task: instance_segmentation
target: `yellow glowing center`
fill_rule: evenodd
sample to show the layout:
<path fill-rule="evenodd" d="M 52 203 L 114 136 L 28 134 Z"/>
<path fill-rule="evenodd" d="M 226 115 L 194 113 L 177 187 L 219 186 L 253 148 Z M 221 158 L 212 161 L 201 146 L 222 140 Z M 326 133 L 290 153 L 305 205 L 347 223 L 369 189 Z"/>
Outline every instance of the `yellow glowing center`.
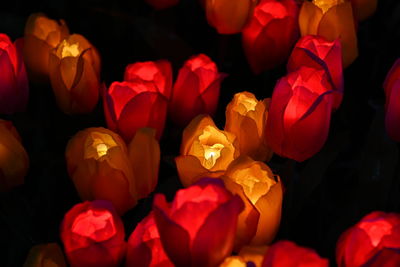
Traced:
<path fill-rule="evenodd" d="M 107 154 L 108 148 L 106 144 L 102 143 L 98 144 L 96 147 L 98 156 L 101 157 Z"/>
<path fill-rule="evenodd" d="M 61 56 L 61 58 L 70 57 L 75 57 L 79 56 L 80 52 L 79 45 L 78 43 L 70 43 L 66 40 L 63 40 L 61 44 L 59 46 L 58 51 L 57 51 L 59 56 Z"/>
<path fill-rule="evenodd" d="M 239 102 L 245 107 L 247 112 L 252 111 L 253 111 L 256 109 L 257 101 L 255 99 L 245 96 L 247 95 L 241 94 L 239 97 Z"/>
<path fill-rule="evenodd" d="M 110 135 L 98 132 L 92 132 L 88 137 L 86 141 L 85 150 L 85 154 L 84 158 L 86 159 L 93 158 L 97 160 L 101 159 L 108 154 L 109 150 L 114 147 L 117 147 L 118 145 Z"/>
<path fill-rule="evenodd" d="M 313 3 L 317 6 L 325 13 L 332 7 L 336 5 L 338 5 L 344 3 L 344 0 L 313 0 Z"/>
<path fill-rule="evenodd" d="M 204 155 L 203 166 L 208 169 L 212 168 L 215 164 L 217 159 L 221 156 L 221 151 L 224 147 L 224 145 L 218 143 L 210 146 L 206 145 L 203 145 L 204 151 Z"/>

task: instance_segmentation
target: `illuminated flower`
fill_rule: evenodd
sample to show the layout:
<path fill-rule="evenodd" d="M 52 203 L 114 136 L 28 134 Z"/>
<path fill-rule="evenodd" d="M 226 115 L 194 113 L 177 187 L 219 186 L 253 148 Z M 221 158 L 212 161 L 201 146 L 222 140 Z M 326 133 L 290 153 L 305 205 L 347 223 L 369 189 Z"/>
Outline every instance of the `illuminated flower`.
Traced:
<path fill-rule="evenodd" d="M 303 66 L 310 67 L 316 69 L 321 69 L 326 71 L 329 79 L 332 83 L 335 90 L 334 99 L 334 109 L 337 109 L 340 105 L 343 95 L 343 80 L 342 57 L 342 53 L 340 41 L 337 39 L 333 41 L 329 41 L 322 37 L 313 35 L 306 35 L 297 42 L 288 61 L 287 70 L 291 72 L 296 70 Z"/>
<path fill-rule="evenodd" d="M 60 247 L 57 243 L 51 243 L 45 244 L 37 245 L 31 248 L 23 267 L 66 267 L 65 259 L 62 251 Z"/>
<path fill-rule="evenodd" d="M 7 191 L 16 186 L 23 184 L 24 180 L 28 170 L 29 164 L 29 159 L 27 154 L 21 142 L 21 138 L 11 122 L 2 120 L 0 118 L 0 192 Z"/>
<path fill-rule="evenodd" d="M 201 266 L 205 267 L 219 265 L 231 252 L 233 247 L 238 215 L 243 208 L 243 204 L 239 196 L 232 196 L 224 187 L 220 180 L 212 179 L 203 179 L 194 185 L 178 191 L 172 203 L 167 203 L 164 195 L 160 194 L 155 196 L 153 207 L 156 222 L 159 232 L 161 241 L 165 251 L 172 262 L 177 266 Z"/>
<path fill-rule="evenodd" d="M 400 249 L 383 248 L 366 263 L 363 267 L 398 267 L 400 264 Z"/>
<path fill-rule="evenodd" d="M 35 13 L 30 15 L 25 26 L 24 43 L 23 50 L 24 60 L 30 77 L 37 81 L 42 81 L 46 80 L 49 73 L 48 65 L 49 61 L 50 50 L 54 48 L 64 39 L 68 37 L 69 33 L 68 28 L 63 20 L 57 21 L 50 19 L 41 13 Z"/>
<path fill-rule="evenodd" d="M 400 142 L 400 59 L 398 59 L 392 67 L 387 75 L 383 86 L 385 91 L 386 98 L 386 102 L 385 106 L 386 112 L 385 122 L 388 135 L 395 141 Z"/>
<path fill-rule="evenodd" d="M 323 37 L 329 41 L 333 41 L 337 39 L 341 40 L 342 48 L 343 66 L 344 68 L 351 64 L 355 60 L 358 55 L 357 40 L 351 3 L 347 0 L 313 0 L 312 2 L 304 1 L 301 8 L 299 16 L 299 22 L 301 34 L 302 36 L 309 35 L 317 35 Z"/>
<path fill-rule="evenodd" d="M 268 117 L 268 111 L 270 100 L 269 98 L 261 101 L 258 101 L 252 93 L 246 92 L 242 92 L 234 95 L 233 100 L 226 106 L 226 119 L 225 130 L 236 135 L 239 149 L 241 155 L 247 155 L 256 160 L 264 161 L 270 159 L 272 155 L 272 150 L 265 144 L 264 132 L 266 121 Z"/>
<path fill-rule="evenodd" d="M 363 21 L 364 20 L 370 16 L 375 12 L 377 5 L 377 0 L 349 0 L 351 1 L 353 10 L 354 10 L 355 16 L 359 21 Z"/>
<path fill-rule="evenodd" d="M 114 209 L 110 202 L 102 200 L 96 200 L 91 202 L 87 201 L 76 205 L 68 211 L 65 215 L 61 225 L 61 237 L 64 247 L 65 254 L 71 267 L 118 267 L 125 254 L 126 248 L 124 227 L 122 221 Z"/>
<path fill-rule="evenodd" d="M 384 265 L 385 258 L 379 255 L 381 253 L 386 254 L 385 249 L 389 249 L 400 250 L 400 215 L 393 213 L 386 213 L 377 211 L 369 214 L 364 217 L 354 226 L 350 228 L 341 235 L 337 244 L 336 255 L 337 263 L 339 267 L 352 267 L 367 266 L 365 264 L 369 261 L 378 261 L 382 264 L 377 266 L 398 266 L 400 263 L 398 260 L 397 265 Z M 379 261 L 376 257 L 381 258 Z M 397 259 L 399 259 L 398 254 Z M 388 261 L 390 260 L 388 256 Z M 396 258 L 396 255 L 393 255 Z"/>
<path fill-rule="evenodd" d="M 251 262 L 253 263 L 255 267 L 261 267 L 263 262 L 264 256 L 268 248 L 268 246 L 244 246 L 239 252 L 239 256 L 244 260 L 247 262 Z"/>
<path fill-rule="evenodd" d="M 174 122 L 180 125 L 185 126 L 196 116 L 200 114 L 206 114 L 213 115 L 217 107 L 219 97 L 221 80 L 226 76 L 223 74 L 219 73 L 216 65 L 209 57 L 203 54 L 198 54 L 200 55 L 193 56 L 185 62 L 184 66 L 180 70 L 176 81 L 174 85 L 171 101 L 169 107 L 170 115 Z"/>
<path fill-rule="evenodd" d="M 299 161 L 303 161 L 311 157 L 321 149 L 325 142 L 328 135 L 333 101 L 331 85 L 327 79 L 326 71 L 321 70 L 317 70 L 307 67 L 301 67 L 297 71 L 290 73 L 278 81 L 274 90 L 270 106 L 266 129 L 266 138 L 273 151 L 279 155 Z"/>
<path fill-rule="evenodd" d="M 100 58 L 96 49 L 81 35 L 74 34 L 63 40 L 55 49 L 51 50 L 49 58 L 49 74 L 52 87 L 58 104 L 62 111 L 67 114 L 82 113 L 88 113 L 92 111 L 98 102 L 100 83 Z"/>
<path fill-rule="evenodd" d="M 271 243 L 277 232 L 280 224 L 282 200 L 282 185 L 279 177 L 274 175 L 268 166 L 262 162 L 254 161 L 250 158 L 246 156 L 241 156 L 230 164 L 222 178 L 227 189 L 233 193 L 239 195 L 243 201 L 245 207 L 239 217 L 238 226 L 235 243 L 235 251 L 244 245 L 248 244 L 255 245 L 263 245 Z"/>
<path fill-rule="evenodd" d="M 25 110 L 28 101 L 29 89 L 27 77 L 21 52 L 23 39 L 18 40 L 13 44 L 7 35 L 0 33 L 0 70 L 1 68 L 0 77 L 0 113 L 5 114 L 11 114 L 17 112 L 21 112 Z"/>
<path fill-rule="evenodd" d="M 146 0 L 147 3 L 152 6 L 156 9 L 159 10 L 171 7 L 177 4 L 178 4 L 179 0 Z"/>
<path fill-rule="evenodd" d="M 298 8 L 295 0 L 262 0 L 255 8 L 253 13 L 250 17 L 248 22 L 242 32 L 243 46 L 249 63 L 253 71 L 257 74 L 265 70 L 271 69 L 283 63 L 289 55 L 291 50 L 299 35 L 298 24 Z"/>
<path fill-rule="evenodd" d="M 133 170 L 135 178 L 137 196 L 139 199 L 147 197 L 151 192 L 153 192 L 157 184 L 158 178 L 158 174 L 160 159 L 160 148 L 158 142 L 155 138 L 155 130 L 150 128 L 140 128 L 136 133 L 134 137 L 130 143 L 128 148 L 129 156 Z"/>
<path fill-rule="evenodd" d="M 272 267 L 276 266 L 297 267 L 307 266 L 318 267 L 328 267 L 329 263 L 327 259 L 321 258 L 314 250 L 309 248 L 301 247 L 290 241 L 279 241 L 268 248 L 263 261 L 263 267 Z"/>
<path fill-rule="evenodd" d="M 215 28 L 221 34 L 230 34 L 239 33 L 242 29 L 247 21 L 249 15 L 252 11 L 257 1 L 255 0 L 239 0 L 235 1 L 229 0 L 204 0 L 207 19 L 209 24 Z"/>
<path fill-rule="evenodd" d="M 136 205 L 137 199 L 137 194 L 135 181 L 130 160 L 129 160 L 127 147 L 121 137 L 109 130 L 102 128 L 89 128 L 79 132 L 69 140 L 65 153 L 68 172 L 82 200 L 89 200 L 100 199 L 109 200 L 120 214 L 122 214 Z"/>
<path fill-rule="evenodd" d="M 247 267 L 247 263 L 246 262 L 242 257 L 238 256 L 230 256 L 226 258 L 225 259 L 222 264 L 219 265 L 219 267 Z"/>
<path fill-rule="evenodd" d="M 154 213 L 152 212 L 140 222 L 130 236 L 128 241 L 126 262 L 125 267 L 133 267 L 137 266 L 144 267 L 172 267 L 174 266 L 165 253 L 160 240 L 160 236 L 154 219 Z"/>
<path fill-rule="evenodd" d="M 213 121 L 209 116 L 199 115 L 187 126 L 183 132 L 182 143 L 181 141 L 180 155 L 175 159 L 180 179 L 184 186 L 188 186 L 194 183 L 199 179 L 205 176 L 210 177 L 217 177 L 222 175 L 232 161 L 238 156 L 239 152 L 236 147 L 236 137 L 231 133 L 219 130 L 215 125 Z"/>

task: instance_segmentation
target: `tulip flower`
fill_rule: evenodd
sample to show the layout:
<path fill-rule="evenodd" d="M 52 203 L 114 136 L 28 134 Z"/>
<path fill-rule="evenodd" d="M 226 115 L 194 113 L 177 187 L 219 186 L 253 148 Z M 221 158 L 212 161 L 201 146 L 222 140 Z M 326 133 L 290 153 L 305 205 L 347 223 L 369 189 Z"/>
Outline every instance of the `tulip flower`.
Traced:
<path fill-rule="evenodd" d="M 263 245 L 271 243 L 277 232 L 280 224 L 282 200 L 283 191 L 281 182 L 279 177 L 274 175 L 268 166 L 262 162 L 254 161 L 250 158 L 246 156 L 241 156 L 230 164 L 222 178 L 227 189 L 233 193 L 239 195 L 244 203 L 245 208 L 240 215 L 238 221 L 238 227 L 236 235 L 235 246 L 236 251 L 244 245 L 248 244 L 255 245 Z"/>
<path fill-rule="evenodd" d="M 165 253 L 160 240 L 160 236 L 156 225 L 153 212 L 152 212 L 140 222 L 132 233 L 129 238 L 127 249 L 126 263 L 125 266 L 128 267 L 133 267 L 137 266 L 144 267 L 172 267 L 174 266 Z"/>
<path fill-rule="evenodd" d="M 261 267 L 263 262 L 264 256 L 268 248 L 268 246 L 245 246 L 239 251 L 239 255 L 244 261 L 253 263 L 255 267 Z"/>
<path fill-rule="evenodd" d="M 387 75 L 383 86 L 385 91 L 386 98 L 386 102 L 385 106 L 386 112 L 385 123 L 387 132 L 390 137 L 395 141 L 400 142 L 400 59 L 398 59 L 392 67 Z"/>
<path fill-rule="evenodd" d="M 216 64 L 207 56 L 203 54 L 199 54 L 190 58 L 180 70 L 174 86 L 171 101 L 169 106 L 169 110 L 172 120 L 178 125 L 185 126 L 196 116 L 203 113 L 211 115 L 215 113 L 217 106 L 219 97 L 221 80 L 225 77 L 225 74 L 219 73 Z"/>
<path fill-rule="evenodd" d="M 325 142 L 328 135 L 333 101 L 331 84 L 328 81 L 326 72 L 322 70 L 317 70 L 307 67 L 302 67 L 282 78 L 276 84 L 271 101 L 266 128 L 266 136 L 267 142 L 271 147 L 275 153 L 301 162 L 311 157 L 321 149 Z"/>
<path fill-rule="evenodd" d="M 242 29 L 247 21 L 249 15 L 253 10 L 253 9 L 256 4 L 257 0 L 239 0 L 235 1 L 229 0 L 204 0 L 205 7 L 207 19 L 209 24 L 213 27 L 221 34 L 233 34 L 241 32 Z"/>
<path fill-rule="evenodd" d="M 231 133 L 219 130 L 215 125 L 213 121 L 209 116 L 199 115 L 187 126 L 183 132 L 182 143 L 181 141 L 180 155 L 175 160 L 181 182 L 186 187 L 194 183 L 203 177 L 218 177 L 222 175 L 232 161 L 240 154 L 236 146 L 236 137 Z"/>
<path fill-rule="evenodd" d="M 362 21 L 374 14 L 377 7 L 377 0 L 349 0 L 351 1 L 353 10 L 354 10 L 355 16 L 359 21 Z"/>
<path fill-rule="evenodd" d="M 295 0 L 261 0 L 254 10 L 242 32 L 243 47 L 249 63 L 254 73 L 258 74 L 263 71 L 271 69 L 283 63 L 287 59 L 294 44 L 298 38 L 299 33 L 298 24 L 298 8 Z"/>
<path fill-rule="evenodd" d="M 337 109 L 340 105 L 343 95 L 343 80 L 342 57 L 342 52 L 340 40 L 329 41 L 322 37 L 311 35 L 306 35 L 297 42 L 288 61 L 287 70 L 291 72 L 296 70 L 303 66 L 311 67 L 312 68 L 325 70 L 335 90 L 334 99 L 335 97 L 333 108 Z"/>
<path fill-rule="evenodd" d="M 239 149 L 241 155 L 247 155 L 256 160 L 264 161 L 269 160 L 272 156 L 272 150 L 265 144 L 264 132 L 266 121 L 268 117 L 268 111 L 270 100 L 269 98 L 261 101 L 258 101 L 252 93 L 246 92 L 242 92 L 234 95 L 233 100 L 226 106 L 226 119 L 225 130 L 236 135 Z"/>
<path fill-rule="evenodd" d="M 301 8 L 299 16 L 299 23 L 301 34 L 302 36 L 309 35 L 317 35 L 323 37 L 328 40 L 333 41 L 337 39 L 341 40 L 342 47 L 343 67 L 345 68 L 351 64 L 355 60 L 358 55 L 357 40 L 352 8 L 351 3 L 347 0 L 313 0 L 312 2 L 304 1 Z"/>
<path fill-rule="evenodd" d="M 65 154 L 68 172 L 82 200 L 88 200 L 101 199 L 108 200 L 112 203 L 119 214 L 122 214 L 136 205 L 137 197 L 136 183 L 133 172 L 126 145 L 120 136 L 107 129 L 101 128 L 89 128 L 79 132 L 68 142 Z"/>
<path fill-rule="evenodd" d="M 398 266 L 400 263 L 398 260 L 397 265 L 385 265 L 385 259 L 381 254 L 391 254 L 390 251 L 385 251 L 390 249 L 399 250 L 400 248 L 400 215 L 395 213 L 386 213 L 377 211 L 369 214 L 363 218 L 354 226 L 350 228 L 341 235 L 337 244 L 336 255 L 337 263 L 339 267 L 348 267 L 371 266 L 366 264 L 368 262 L 380 262 L 380 265 L 371 265 L 374 266 Z M 388 257 L 388 262 L 395 260 Z M 396 254 L 395 253 L 392 257 L 396 258 Z M 399 259 L 398 254 L 397 259 Z"/>
<path fill-rule="evenodd" d="M 135 184 L 137 195 L 139 199 L 147 197 L 151 192 L 153 192 L 157 184 L 158 178 L 158 173 L 160 161 L 160 148 L 158 142 L 155 137 L 155 130 L 148 128 L 142 128 L 137 131 L 134 137 L 130 143 L 128 148 L 128 152 L 131 163 L 135 177 Z"/>
<path fill-rule="evenodd" d="M 48 79 L 49 70 L 48 67 L 50 50 L 54 48 L 64 39 L 68 37 L 69 33 L 68 28 L 63 20 L 58 21 L 50 19 L 41 13 L 35 13 L 30 15 L 25 26 L 24 43 L 23 50 L 24 60 L 30 77 L 39 82 L 42 82 Z"/>
<path fill-rule="evenodd" d="M 167 203 L 164 195 L 158 193 L 155 197 L 153 207 L 156 224 L 159 231 L 160 238 L 165 251 L 170 259 L 177 267 L 184 266 L 188 267 L 193 266 L 216 266 L 222 262 L 232 251 L 237 223 L 237 217 L 243 208 L 243 204 L 239 196 L 233 196 L 224 188 L 223 184 L 220 180 L 212 179 L 204 179 L 186 189 L 182 189 L 177 192 L 172 203 Z"/>
<path fill-rule="evenodd" d="M 384 248 L 381 250 L 364 265 L 362 266 L 369 267 L 396 267 L 400 265 L 400 249 L 392 249 Z"/>
<path fill-rule="evenodd" d="M 123 259 L 126 249 L 124 226 L 121 219 L 117 214 L 110 202 L 102 200 L 96 200 L 91 202 L 87 201 L 76 205 L 68 211 L 65 215 L 61 225 L 60 235 L 64 246 L 64 251 L 69 263 L 70 267 L 117 267 Z"/>
<path fill-rule="evenodd" d="M 49 58 L 49 73 L 51 83 L 58 105 L 65 114 L 88 113 L 94 109 L 98 101 L 100 82 L 100 58 L 96 49 L 82 36 L 77 34 L 73 34 L 61 42 L 55 49 L 51 50 Z"/>
<path fill-rule="evenodd" d="M 246 262 L 242 257 L 238 256 L 232 256 L 225 258 L 225 259 L 222 264 L 219 265 L 219 267 L 247 267 L 247 263 Z"/>
<path fill-rule="evenodd" d="M 147 3 L 152 6 L 156 9 L 159 10 L 168 8 L 178 4 L 179 2 L 179 0 L 146 0 Z"/>
<path fill-rule="evenodd" d="M 0 70 L 1 68 L 0 77 L 0 113 L 5 114 L 10 114 L 24 111 L 27 105 L 29 92 L 29 87 L 25 67 L 22 56 L 21 48 L 23 40 L 22 39 L 18 40 L 13 44 L 8 36 L 0 33 Z"/>
<path fill-rule="evenodd" d="M 66 263 L 65 260 L 64 255 L 60 247 L 57 243 L 51 243 L 45 244 L 37 245 L 31 248 L 23 267 L 66 267 Z"/>
<path fill-rule="evenodd" d="M 279 241 L 270 247 L 266 252 L 262 266 L 265 267 L 276 267 L 280 266 L 293 267 L 301 267 L 305 266 L 320 267 L 328 267 L 329 263 L 327 259 L 322 258 L 313 250 L 305 247 L 301 247 L 290 241 Z"/>
<path fill-rule="evenodd" d="M 14 187 L 20 185 L 24 183 L 24 177 L 26 176 L 29 166 L 29 159 L 27 154 L 21 142 L 21 138 L 11 122 L 2 120 L 0 118 L 0 192 L 4 192 L 9 190 Z"/>

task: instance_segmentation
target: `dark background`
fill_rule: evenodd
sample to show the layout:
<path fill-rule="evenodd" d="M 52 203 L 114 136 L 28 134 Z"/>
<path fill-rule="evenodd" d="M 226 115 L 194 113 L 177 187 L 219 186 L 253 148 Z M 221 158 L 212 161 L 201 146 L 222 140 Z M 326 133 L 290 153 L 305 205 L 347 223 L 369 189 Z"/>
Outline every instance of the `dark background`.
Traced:
<path fill-rule="evenodd" d="M 378 210 L 400 212 L 400 180 L 399 145 L 388 138 L 384 126 L 384 95 L 382 84 L 386 74 L 394 62 L 400 55 L 400 2 L 396 0 L 379 0 L 378 9 L 374 16 L 358 25 L 359 57 L 345 72 L 345 91 L 343 103 L 338 111 L 333 114 L 329 138 L 322 150 L 309 160 L 300 163 L 274 156 L 269 166 L 281 176 L 286 188 L 281 225 L 277 239 L 290 239 L 301 245 L 314 248 L 321 256 L 330 258 L 333 265 L 336 241 L 341 233 L 371 211 Z M 259 99 L 271 96 L 276 80 L 286 73 L 284 66 L 257 76 L 252 74 L 242 51 L 240 35 L 222 36 L 207 24 L 204 12 L 196 0 L 181 0 L 180 4 L 170 9 L 156 12 L 141 0 L 123 1 L 108 0 L 94 1 L 47 0 L 43 1 L 2 1 L 0 8 L 0 32 L 6 33 L 13 39 L 22 37 L 26 19 L 32 12 L 43 12 L 53 19 L 64 18 L 72 33 L 81 33 L 99 49 L 102 59 L 102 77 L 107 85 L 116 80 L 122 80 L 125 66 L 130 63 L 164 58 L 172 61 L 175 77 L 184 60 L 195 53 L 206 53 L 216 62 L 220 70 L 229 74 L 222 86 L 219 107 L 215 118 L 218 125 L 223 127 L 225 106 L 236 92 L 247 90 L 256 94 Z M 0 195 L 0 252 L 1 266 L 22 266 L 28 252 L 33 245 L 49 242 L 59 242 L 59 226 L 65 212 L 80 201 L 72 183 L 67 175 L 64 157 L 65 144 L 77 131 L 94 126 L 106 126 L 100 102 L 92 114 L 75 116 L 64 115 L 57 107 L 50 86 L 31 85 L 29 104 L 27 112 L 0 118 L 12 120 L 22 137 L 24 145 L 30 157 L 30 169 L 24 185 Z M 182 129 L 176 127 L 168 121 L 161 143 L 162 155 L 159 182 L 156 192 L 164 192 L 170 200 L 177 189 L 181 188 L 173 159 L 178 154 Z M 151 196 L 143 200 L 123 217 L 128 237 L 135 226 L 151 209 L 152 200 Z"/>

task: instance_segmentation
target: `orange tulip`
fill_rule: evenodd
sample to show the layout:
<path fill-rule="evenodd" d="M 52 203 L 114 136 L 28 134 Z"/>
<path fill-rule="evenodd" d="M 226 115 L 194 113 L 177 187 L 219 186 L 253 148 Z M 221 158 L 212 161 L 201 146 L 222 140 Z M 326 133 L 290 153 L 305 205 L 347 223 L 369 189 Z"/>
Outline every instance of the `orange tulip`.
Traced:
<path fill-rule="evenodd" d="M 303 36 L 310 34 L 314 35 L 318 35 L 323 37 L 330 41 L 333 41 L 339 38 L 342 45 L 343 66 L 344 68 L 348 66 L 355 60 L 358 55 L 357 39 L 351 3 L 347 0 L 313 0 L 312 2 L 304 1 L 299 14 L 299 22 L 301 34 Z"/>
<path fill-rule="evenodd" d="M 63 20 L 57 21 L 50 19 L 41 13 L 34 13 L 29 17 L 25 26 L 24 41 L 24 45 L 23 49 L 24 59 L 29 74 L 34 80 L 39 81 L 47 80 L 48 72 L 48 66 L 50 50 L 54 48 L 65 38 L 70 34 L 68 28 Z"/>
<path fill-rule="evenodd" d="M 23 184 L 24 180 L 28 170 L 29 164 L 29 159 L 27 154 L 24 148 L 21 143 L 21 139 L 19 135 L 14 127 L 11 122 L 2 120 L 0 118 L 0 192 L 7 191 L 13 187 Z"/>
<path fill-rule="evenodd" d="M 121 137 L 115 133 L 107 129 L 101 128 L 89 128 L 77 133 L 68 143 L 66 150 L 66 160 L 68 172 L 82 200 L 87 200 L 102 199 L 111 201 L 118 212 L 122 214 L 136 205 L 137 197 L 136 186 L 130 160 L 129 160 L 127 147 Z"/>
<path fill-rule="evenodd" d="M 359 21 L 363 21 L 364 20 L 370 16 L 376 11 L 377 5 L 377 0 L 349 0 L 351 1 L 355 16 Z"/>
<path fill-rule="evenodd" d="M 238 226 L 235 243 L 235 249 L 237 250 L 244 245 L 248 244 L 257 245 L 267 244 L 271 243 L 276 234 L 280 224 L 282 200 L 283 191 L 281 182 L 279 177 L 274 175 L 268 166 L 262 162 L 254 161 L 250 158 L 246 156 L 241 156 L 231 163 L 222 178 L 228 190 L 240 196 L 245 204 L 245 208 L 239 216 Z"/>
<path fill-rule="evenodd" d="M 226 106 L 226 119 L 225 130 L 236 135 L 239 149 L 241 155 L 247 155 L 256 160 L 264 161 L 270 159 L 272 155 L 272 150 L 266 145 L 264 135 L 264 130 L 267 118 L 270 99 L 265 99 L 259 102 L 252 93 L 246 92 L 242 92 L 234 95 L 233 100 Z"/>
<path fill-rule="evenodd" d="M 219 265 L 219 267 L 245 267 L 247 266 L 246 262 L 242 257 L 238 256 L 232 256 L 225 258 L 224 262 Z"/>
<path fill-rule="evenodd" d="M 65 259 L 62 251 L 60 247 L 57 243 L 51 243 L 45 244 L 37 245 L 31 248 L 29 252 L 28 256 L 24 264 L 24 267 L 66 267 Z"/>
<path fill-rule="evenodd" d="M 199 115 L 191 121 L 189 125 L 184 129 L 180 152 L 182 154 L 175 159 L 180 179 L 182 183 L 185 187 L 194 183 L 202 177 L 218 177 L 222 175 L 232 161 L 238 156 L 239 152 L 236 146 L 236 138 L 234 134 L 220 130 L 216 127 L 211 117 L 204 115 Z"/>
<path fill-rule="evenodd" d="M 58 104 L 62 111 L 67 114 L 80 113 L 88 113 L 92 111 L 96 105 L 99 97 L 100 77 L 100 58 L 96 49 L 82 36 L 77 34 L 73 34 L 61 42 L 56 48 L 51 51 L 49 58 L 49 72 L 51 84 Z"/>

